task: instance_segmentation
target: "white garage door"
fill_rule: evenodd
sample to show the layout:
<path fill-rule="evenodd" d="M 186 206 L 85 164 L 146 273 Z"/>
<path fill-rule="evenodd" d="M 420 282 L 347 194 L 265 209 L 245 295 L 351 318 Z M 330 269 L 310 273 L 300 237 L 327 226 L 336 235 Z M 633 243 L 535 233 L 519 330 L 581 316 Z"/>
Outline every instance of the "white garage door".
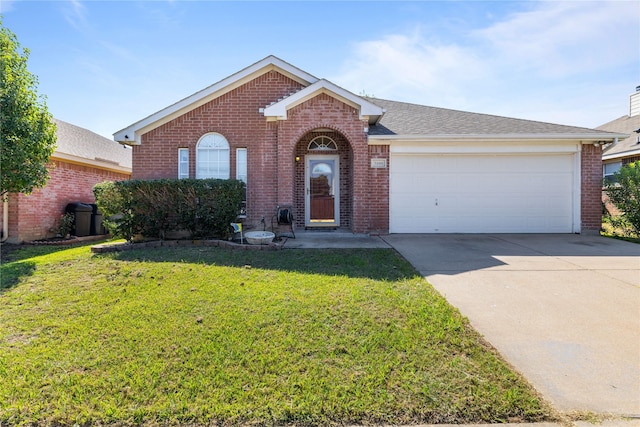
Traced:
<path fill-rule="evenodd" d="M 573 231 L 573 198 L 574 162 L 572 154 L 537 155 L 465 155 L 401 154 L 393 153 L 390 162 L 390 233 L 569 233 Z"/>

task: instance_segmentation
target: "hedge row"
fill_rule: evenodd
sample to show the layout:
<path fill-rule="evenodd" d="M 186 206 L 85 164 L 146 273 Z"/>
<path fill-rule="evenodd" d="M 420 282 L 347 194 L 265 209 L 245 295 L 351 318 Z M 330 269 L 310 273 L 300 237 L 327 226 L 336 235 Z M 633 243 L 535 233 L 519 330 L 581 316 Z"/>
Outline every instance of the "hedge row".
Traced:
<path fill-rule="evenodd" d="M 97 205 L 103 215 L 105 226 L 112 235 L 130 240 L 139 233 L 144 236 L 164 239 L 169 232 L 178 231 L 188 231 L 191 237 L 204 237 L 227 238 L 230 233 L 230 223 L 235 221 L 245 194 L 244 183 L 236 180 L 200 179 L 187 179 L 175 180 L 164 179 L 160 180 L 134 180 L 114 182 L 105 182 L 95 185 L 93 189 Z"/>

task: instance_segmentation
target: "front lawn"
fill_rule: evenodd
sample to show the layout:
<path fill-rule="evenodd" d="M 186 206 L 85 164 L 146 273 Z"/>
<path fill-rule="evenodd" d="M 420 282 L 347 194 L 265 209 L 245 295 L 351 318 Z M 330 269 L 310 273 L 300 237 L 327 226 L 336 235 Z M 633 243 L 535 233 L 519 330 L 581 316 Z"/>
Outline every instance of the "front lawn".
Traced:
<path fill-rule="evenodd" d="M 439 423 L 538 421 L 551 419 L 551 410 L 521 378 L 513 372 L 452 307 L 393 250 L 285 250 L 272 252 L 193 247 L 147 249 L 93 256 L 87 246 L 69 248 L 26 247 L 7 255 L 2 264 L 0 291 L 0 425 L 146 424 L 233 425 L 311 425 Z"/>

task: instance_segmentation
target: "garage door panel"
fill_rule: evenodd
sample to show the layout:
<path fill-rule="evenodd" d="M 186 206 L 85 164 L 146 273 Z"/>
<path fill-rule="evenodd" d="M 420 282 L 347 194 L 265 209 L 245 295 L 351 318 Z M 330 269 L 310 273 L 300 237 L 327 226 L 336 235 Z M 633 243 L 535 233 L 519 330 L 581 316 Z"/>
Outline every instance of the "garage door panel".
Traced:
<path fill-rule="evenodd" d="M 423 232 L 571 232 L 573 228 L 573 201 L 574 163 L 572 155 L 537 155 L 533 156 L 513 155 L 462 156 L 392 154 L 390 165 L 390 231 L 400 233 Z"/>

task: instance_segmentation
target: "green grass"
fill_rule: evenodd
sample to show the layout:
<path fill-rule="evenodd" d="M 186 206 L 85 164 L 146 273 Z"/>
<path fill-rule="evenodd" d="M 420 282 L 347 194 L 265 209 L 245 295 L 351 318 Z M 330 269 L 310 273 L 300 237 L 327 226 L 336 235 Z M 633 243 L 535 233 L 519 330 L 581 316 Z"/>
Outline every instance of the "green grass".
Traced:
<path fill-rule="evenodd" d="M 286 250 L 273 252 L 191 247 L 144 249 L 104 255 L 91 255 L 88 245 L 70 248 L 30 247 L 8 254 L 3 261 L 0 289 L 0 425 L 148 424 L 163 425 L 317 425 L 539 421 L 551 418 L 551 410 L 519 376 L 515 375 L 459 314 L 393 250 Z"/>

